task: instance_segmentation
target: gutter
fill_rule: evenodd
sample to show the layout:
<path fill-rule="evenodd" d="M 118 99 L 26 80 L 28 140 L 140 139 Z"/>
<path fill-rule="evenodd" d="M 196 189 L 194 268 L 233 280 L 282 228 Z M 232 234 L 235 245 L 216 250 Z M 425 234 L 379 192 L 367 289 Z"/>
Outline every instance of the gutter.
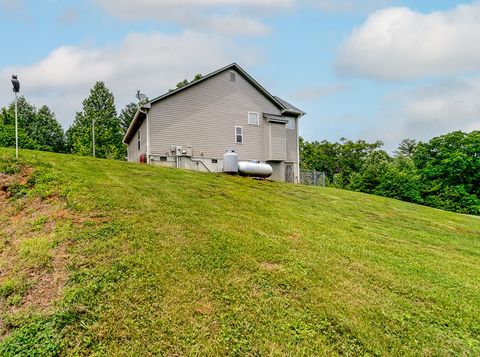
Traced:
<path fill-rule="evenodd" d="M 299 132 L 299 119 L 305 115 L 307 113 L 302 113 L 302 114 L 298 116 L 296 122 L 297 150 L 297 184 L 299 184 L 301 183 L 301 179 L 300 174 L 301 176 L 300 165 L 300 156 L 299 137 L 300 137 Z"/>
<path fill-rule="evenodd" d="M 140 114 L 147 114 L 147 112 L 142 110 L 143 109 L 147 110 L 151 109 L 151 105 L 148 103 L 139 108 L 138 109 L 126 133 L 123 139 L 123 143 L 128 145 L 131 140 L 131 132 L 136 125 L 139 118 Z M 130 137 L 129 141 L 126 140 L 126 138 L 128 138 Z"/>
<path fill-rule="evenodd" d="M 149 108 L 143 107 L 145 109 L 147 110 L 143 111 L 142 108 L 139 106 L 138 112 L 146 115 L 146 127 L 147 135 L 146 133 L 147 139 L 147 154 L 146 152 L 147 160 L 147 164 L 149 164 L 151 163 L 150 152 L 150 137 L 149 118 Z"/>

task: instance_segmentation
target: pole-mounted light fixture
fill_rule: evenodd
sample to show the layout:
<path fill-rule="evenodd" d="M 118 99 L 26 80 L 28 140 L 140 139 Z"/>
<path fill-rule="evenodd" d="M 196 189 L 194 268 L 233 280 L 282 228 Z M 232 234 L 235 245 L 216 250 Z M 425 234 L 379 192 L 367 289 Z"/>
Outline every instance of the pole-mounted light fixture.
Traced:
<path fill-rule="evenodd" d="M 12 75 L 12 79 L 11 80 L 13 86 L 13 90 L 16 94 L 17 93 L 20 91 L 20 84 L 17 75 Z"/>
<path fill-rule="evenodd" d="M 20 83 L 17 75 L 12 75 L 12 79 L 11 80 L 13 87 L 13 91 L 15 95 L 15 132 L 16 152 L 16 158 L 18 161 L 19 155 L 18 134 L 18 118 L 17 97 L 17 93 L 19 93 L 20 89 Z"/>

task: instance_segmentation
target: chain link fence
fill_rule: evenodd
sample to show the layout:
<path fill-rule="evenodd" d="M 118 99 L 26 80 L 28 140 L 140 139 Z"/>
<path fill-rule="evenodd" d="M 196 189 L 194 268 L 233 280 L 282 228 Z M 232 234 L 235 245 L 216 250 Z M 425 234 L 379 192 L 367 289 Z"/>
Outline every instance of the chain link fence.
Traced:
<path fill-rule="evenodd" d="M 326 176 L 324 172 L 321 172 L 313 170 L 300 170 L 300 183 L 305 185 L 318 186 L 325 187 L 326 185 Z"/>

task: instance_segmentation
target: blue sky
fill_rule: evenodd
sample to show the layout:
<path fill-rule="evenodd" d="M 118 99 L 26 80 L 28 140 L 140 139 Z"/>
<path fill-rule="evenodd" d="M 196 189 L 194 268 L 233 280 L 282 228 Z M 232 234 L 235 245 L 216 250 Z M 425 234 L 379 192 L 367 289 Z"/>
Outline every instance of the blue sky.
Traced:
<path fill-rule="evenodd" d="M 387 149 L 392 150 L 402 138 L 409 137 L 423 140 L 454 130 L 480 130 L 480 40 L 480 2 L 367 0 L 139 0 L 42 1 L 0 0 L 0 42 L 3 48 L 0 64 L 0 105 L 6 105 L 12 98 L 9 80 L 11 73 L 17 73 L 22 80 L 22 93 L 36 105 L 48 104 L 66 129 L 95 81 L 104 80 L 116 96 L 118 108 L 133 100 L 136 89 L 141 89 L 150 97 L 158 96 L 181 80 L 197 73 L 208 73 L 235 60 L 269 90 L 300 107 L 309 114 L 302 119 L 301 135 L 310 140 L 337 140 L 342 137 L 384 141 Z"/>

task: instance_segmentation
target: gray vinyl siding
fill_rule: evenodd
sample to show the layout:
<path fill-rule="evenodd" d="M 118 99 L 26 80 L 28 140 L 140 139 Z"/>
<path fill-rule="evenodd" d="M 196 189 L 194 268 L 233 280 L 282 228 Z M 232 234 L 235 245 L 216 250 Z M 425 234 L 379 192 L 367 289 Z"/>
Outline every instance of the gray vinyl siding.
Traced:
<path fill-rule="evenodd" d="M 170 145 L 193 146 L 193 157 L 222 158 L 226 149 L 233 148 L 238 152 L 240 160 L 259 160 L 264 161 L 268 159 L 267 147 L 265 140 L 268 123 L 262 118 L 262 113 L 281 114 L 280 110 L 237 72 L 235 82 L 230 80 L 230 71 L 225 71 L 198 84 L 163 100 L 153 104 L 149 114 L 151 142 L 150 149 L 151 154 L 165 155 L 170 152 Z M 260 116 L 260 125 L 248 125 L 248 112 L 258 112 Z M 243 126 L 244 141 L 242 144 L 235 144 L 235 126 Z"/>
<path fill-rule="evenodd" d="M 274 123 L 270 123 L 270 151 L 269 160 L 282 161 L 286 160 L 286 128 L 285 124 Z"/>
<path fill-rule="evenodd" d="M 130 142 L 128 146 L 128 161 L 131 162 L 139 162 L 140 156 L 143 153 L 147 154 L 147 124 L 146 120 L 144 120 L 140 127 L 141 137 L 141 146 L 140 150 L 138 150 L 137 141 L 137 131 L 134 136 Z"/>
<path fill-rule="evenodd" d="M 298 120 L 294 118 L 295 124 L 295 129 L 286 129 L 286 161 L 291 162 L 297 162 L 298 160 L 298 142 L 297 138 L 298 126 Z"/>

